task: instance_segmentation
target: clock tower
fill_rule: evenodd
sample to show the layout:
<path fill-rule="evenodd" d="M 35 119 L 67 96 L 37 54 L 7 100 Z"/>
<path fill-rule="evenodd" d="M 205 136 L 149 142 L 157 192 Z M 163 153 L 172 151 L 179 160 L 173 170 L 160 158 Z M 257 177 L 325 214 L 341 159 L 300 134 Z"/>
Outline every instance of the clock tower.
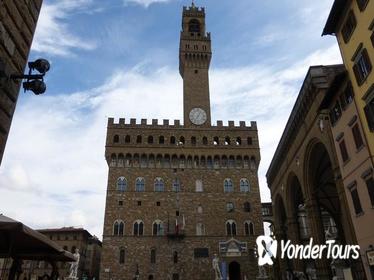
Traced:
<path fill-rule="evenodd" d="M 211 42 L 210 33 L 206 33 L 205 12 L 205 8 L 198 8 L 193 3 L 191 7 L 183 9 L 182 24 L 182 28 L 180 40 L 180 73 L 183 79 L 184 109 L 184 125 L 187 127 L 209 127 L 211 124 L 210 101 L 209 94 L 209 69 L 211 57 Z"/>

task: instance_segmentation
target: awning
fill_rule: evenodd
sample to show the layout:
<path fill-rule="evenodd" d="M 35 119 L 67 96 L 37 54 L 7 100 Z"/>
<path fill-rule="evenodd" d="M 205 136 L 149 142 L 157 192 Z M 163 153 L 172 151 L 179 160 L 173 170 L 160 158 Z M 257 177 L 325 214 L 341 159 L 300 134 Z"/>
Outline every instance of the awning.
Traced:
<path fill-rule="evenodd" d="M 73 254 L 64 250 L 59 246 L 44 235 L 28 227 L 22 223 L 0 214 L 0 258 L 6 258 L 10 257 L 14 259 L 31 260 L 58 261 L 68 262 L 71 261 L 75 261 Z"/>

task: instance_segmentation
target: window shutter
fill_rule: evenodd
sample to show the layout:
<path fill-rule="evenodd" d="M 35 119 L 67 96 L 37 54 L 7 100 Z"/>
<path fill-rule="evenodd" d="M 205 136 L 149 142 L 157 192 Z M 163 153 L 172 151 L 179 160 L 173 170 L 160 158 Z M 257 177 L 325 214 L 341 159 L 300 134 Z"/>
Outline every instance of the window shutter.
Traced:
<path fill-rule="evenodd" d="M 358 66 L 356 63 L 353 67 L 353 71 L 358 85 L 360 86 L 362 83 L 362 79 L 359 71 Z"/>
<path fill-rule="evenodd" d="M 374 103 L 374 102 L 373 100 L 371 103 L 367 104 L 364 108 L 365 113 L 369 128 L 372 131 L 374 131 L 374 104 L 372 105 L 370 104 L 373 103 Z"/>
<path fill-rule="evenodd" d="M 372 69 L 372 65 L 368 54 L 367 49 L 363 49 L 362 54 L 364 60 L 367 67 L 368 74 L 369 73 L 370 73 Z"/>

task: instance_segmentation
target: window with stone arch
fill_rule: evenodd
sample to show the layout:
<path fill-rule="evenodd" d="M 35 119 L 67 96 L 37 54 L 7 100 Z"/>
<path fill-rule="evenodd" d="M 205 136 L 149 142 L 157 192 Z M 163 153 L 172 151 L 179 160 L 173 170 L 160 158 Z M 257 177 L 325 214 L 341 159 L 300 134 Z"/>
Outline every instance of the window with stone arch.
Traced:
<path fill-rule="evenodd" d="M 124 234 L 124 229 L 125 225 L 123 221 L 121 220 L 116 220 L 113 225 L 113 235 L 116 236 L 123 236 Z"/>
<path fill-rule="evenodd" d="M 120 250 L 119 258 L 119 262 L 120 264 L 124 264 L 125 262 L 125 250 L 126 249 L 122 248 Z"/>
<path fill-rule="evenodd" d="M 172 188 L 173 192 L 179 192 L 181 191 L 181 187 L 180 180 L 178 179 L 174 179 L 172 184 Z"/>
<path fill-rule="evenodd" d="M 136 236 L 143 236 L 144 232 L 144 222 L 140 220 L 138 220 L 134 222 L 133 229 L 133 235 Z"/>
<path fill-rule="evenodd" d="M 195 191 L 198 192 L 203 192 L 203 184 L 201 180 L 196 180 L 195 185 Z"/>
<path fill-rule="evenodd" d="M 164 192 L 165 187 L 164 180 L 161 178 L 156 178 L 154 182 L 154 191 L 157 192 Z"/>
<path fill-rule="evenodd" d="M 135 186 L 135 191 L 138 192 L 144 192 L 145 190 L 145 179 L 141 177 L 140 177 L 136 179 Z"/>
<path fill-rule="evenodd" d="M 205 228 L 204 224 L 200 223 L 197 223 L 196 226 L 196 235 L 199 236 L 204 236 L 205 234 Z"/>
<path fill-rule="evenodd" d="M 127 191 L 127 181 L 125 177 L 119 177 L 117 180 L 117 190 L 121 192 L 123 192 Z"/>
<path fill-rule="evenodd" d="M 250 185 L 248 179 L 244 178 L 243 177 L 240 181 L 240 192 L 249 192 L 250 190 Z"/>
<path fill-rule="evenodd" d="M 153 236 L 163 236 L 164 234 L 164 226 L 162 221 L 161 220 L 157 220 L 153 222 L 153 226 L 152 231 Z"/>
<path fill-rule="evenodd" d="M 226 223 L 226 232 L 228 236 L 235 236 L 237 234 L 236 229 L 236 222 L 233 220 L 228 220 Z"/>
<path fill-rule="evenodd" d="M 224 192 L 226 193 L 233 192 L 234 190 L 233 183 L 231 179 L 228 178 L 224 180 Z"/>
<path fill-rule="evenodd" d="M 189 32 L 200 32 L 200 22 L 196 19 L 191 19 L 188 25 L 189 25 Z"/>
<path fill-rule="evenodd" d="M 254 224 L 250 221 L 246 221 L 244 224 L 245 235 L 248 236 L 253 236 L 254 234 Z"/>

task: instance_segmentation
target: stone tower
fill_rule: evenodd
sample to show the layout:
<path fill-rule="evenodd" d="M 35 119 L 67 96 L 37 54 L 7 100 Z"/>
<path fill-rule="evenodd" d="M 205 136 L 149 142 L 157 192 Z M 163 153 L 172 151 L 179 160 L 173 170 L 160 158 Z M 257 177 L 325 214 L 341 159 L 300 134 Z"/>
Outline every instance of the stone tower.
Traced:
<path fill-rule="evenodd" d="M 197 8 L 194 4 L 189 9 L 183 8 L 182 28 L 180 40 L 180 73 L 183 79 L 184 101 L 184 123 L 186 127 L 202 126 L 209 127 L 211 123 L 209 88 L 209 69 L 211 57 L 211 44 L 210 33 L 206 33 L 205 22 L 205 10 Z"/>
<path fill-rule="evenodd" d="M 183 78 L 184 88 L 184 125 L 178 120 L 164 120 L 161 124 L 155 118 L 151 121 L 131 119 L 128 123 L 122 118 L 116 123 L 112 117 L 108 121 L 105 156 L 109 167 L 103 239 L 103 245 L 100 280 L 119 279 L 146 279 L 188 279 L 201 280 L 214 279 L 215 272 L 212 267 L 212 260 L 216 254 L 219 258 L 219 264 L 224 275 L 230 276 L 230 280 L 255 278 L 258 270 L 253 250 L 257 236 L 263 233 L 260 196 L 257 172 L 260 156 L 256 122 L 251 122 L 249 127 L 243 120 L 237 125 L 231 120 L 225 126 L 221 120 L 214 125 L 211 124 L 208 69 L 211 57 L 210 34 L 205 32 L 205 9 L 192 6 L 183 8 L 183 15 L 180 48 L 180 72 Z"/>

